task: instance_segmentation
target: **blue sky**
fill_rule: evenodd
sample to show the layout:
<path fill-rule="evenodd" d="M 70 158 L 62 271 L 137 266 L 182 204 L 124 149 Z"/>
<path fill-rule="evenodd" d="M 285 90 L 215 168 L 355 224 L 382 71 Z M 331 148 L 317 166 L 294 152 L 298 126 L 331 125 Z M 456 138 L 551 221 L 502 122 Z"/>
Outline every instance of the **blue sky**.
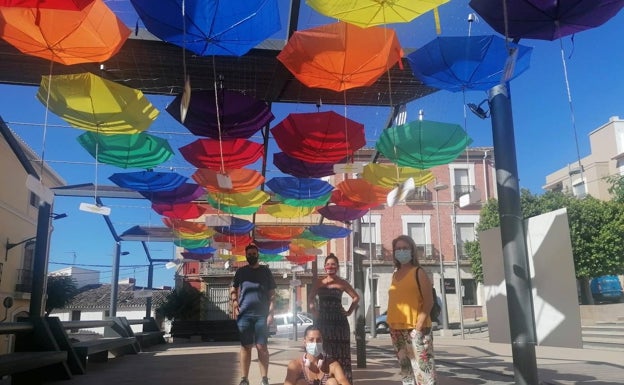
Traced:
<path fill-rule="evenodd" d="M 546 175 L 577 159 L 574 129 L 578 135 L 581 158 L 589 154 L 588 133 L 607 122 L 610 116 L 624 116 L 624 78 L 622 71 L 624 60 L 624 11 L 598 28 L 556 41 L 525 40 L 519 43 L 533 47 L 530 69 L 511 82 L 511 94 L 520 186 L 541 194 Z M 35 97 L 36 87 L 0 85 L 0 115 L 38 154 L 42 155 L 69 184 L 93 182 L 112 184 L 107 179 L 112 173 L 125 171 L 100 164 L 96 176 L 94 160 L 78 145 L 75 138 L 83 132 L 73 128 L 50 113 L 46 119 L 46 109 Z M 89 265 L 101 271 L 101 282 L 110 282 L 113 241 L 101 217 L 77 210 L 81 202 L 93 203 L 93 198 L 61 198 L 56 200 L 54 211 L 68 213 L 69 217 L 55 222 L 50 254 L 50 270 L 62 268 L 68 264 Z M 461 124 L 474 140 L 473 146 L 492 146 L 491 121 L 478 119 L 463 108 L 464 102 L 478 103 L 487 97 L 485 92 L 471 91 L 464 94 L 440 91 L 408 104 L 408 120 L 415 120 L 422 108 L 426 119 Z M 161 226 L 161 219 L 144 200 L 122 201 L 104 200 L 112 210 L 111 219 L 119 233 L 137 224 Z M 148 95 L 149 100 L 162 112 L 149 131 L 153 134 L 167 138 L 174 150 L 195 139 L 164 110 L 171 98 Z M 390 113 L 388 108 L 321 107 L 333 110 L 365 124 L 368 147 L 374 145 Z M 468 32 L 467 14 L 472 12 L 465 1 L 453 1 L 440 7 L 442 36 L 466 36 Z M 418 48 L 436 37 L 432 14 L 428 14 L 406 25 L 395 25 L 404 48 Z M 125 242 L 122 247 L 131 254 L 123 257 L 120 278 L 135 277 L 139 285 L 146 284 L 147 259 L 139 243 Z M 275 125 L 291 112 L 311 112 L 317 110 L 315 106 L 297 104 L 285 105 L 275 104 Z M 178 154 L 161 166 L 189 176 L 195 170 Z M 303 16 L 300 20 L 300 29 L 310 28 L 331 21 L 312 13 L 303 3 Z M 174 245 L 166 243 L 149 243 L 152 258 L 172 258 Z M 156 268 L 154 286 L 173 285 L 173 270 L 166 270 L 162 265 Z M 485 22 L 478 20 L 471 25 L 471 35 L 495 34 Z M 562 61 L 562 50 L 566 61 L 572 104 L 568 100 L 567 88 Z M 123 20 L 134 27 L 134 16 L 124 12 Z M 269 165 L 267 179 L 278 172 Z M 122 2 L 112 0 L 109 4 L 119 6 Z M 274 150 L 276 146 L 272 140 L 270 145 Z"/>

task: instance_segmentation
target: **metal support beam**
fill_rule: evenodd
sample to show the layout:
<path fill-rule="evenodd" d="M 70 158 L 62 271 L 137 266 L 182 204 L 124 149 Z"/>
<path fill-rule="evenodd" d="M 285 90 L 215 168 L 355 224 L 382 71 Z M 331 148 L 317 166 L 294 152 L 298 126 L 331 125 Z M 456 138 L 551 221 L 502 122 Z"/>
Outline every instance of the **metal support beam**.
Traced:
<path fill-rule="evenodd" d="M 121 244 L 117 241 L 115 244 L 113 252 L 113 261 L 112 265 L 113 271 L 112 270 L 111 289 L 111 299 L 109 313 L 109 317 L 115 317 L 117 308 L 118 296 L 118 291 L 119 271 L 121 251 Z"/>
<path fill-rule="evenodd" d="M 531 385 L 539 383 L 537 369 L 535 348 L 536 338 L 528 256 L 525 240 L 523 220 L 521 209 L 513 122 L 510 95 L 507 85 L 499 84 L 489 90 L 489 100 L 492 123 L 493 141 L 496 164 L 496 175 L 499 204 L 500 224 L 509 317 L 515 382 L 519 385 Z"/>
<path fill-rule="evenodd" d="M 146 256 L 149 262 L 148 276 L 147 281 L 147 289 L 152 291 L 153 281 L 154 267 L 152 258 L 148 248 L 146 242 L 142 241 L 141 243 L 146 254 Z M 151 317 L 152 301 L 152 296 L 146 297 L 146 313 L 145 317 Z"/>
<path fill-rule="evenodd" d="M 49 234 L 52 209 L 49 203 L 45 202 L 39 205 L 36 237 L 37 241 L 35 245 L 33 267 L 32 286 L 29 310 L 30 317 L 42 317 L 44 310 L 44 296 L 46 291 L 47 279 L 47 260 L 49 244 Z"/>

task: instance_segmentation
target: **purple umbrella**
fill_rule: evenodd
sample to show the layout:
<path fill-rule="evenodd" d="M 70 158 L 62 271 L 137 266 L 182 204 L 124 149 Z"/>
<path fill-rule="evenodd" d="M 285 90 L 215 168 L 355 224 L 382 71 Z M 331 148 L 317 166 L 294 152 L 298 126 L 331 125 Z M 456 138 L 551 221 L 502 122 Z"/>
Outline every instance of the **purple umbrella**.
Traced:
<path fill-rule="evenodd" d="M 263 249 L 276 249 L 289 246 L 291 242 L 290 240 L 278 241 L 280 240 L 270 240 L 264 241 L 258 240 L 254 240 L 254 243 L 258 248 Z"/>
<path fill-rule="evenodd" d="M 310 163 L 290 156 L 283 152 L 279 152 L 273 154 L 273 162 L 276 167 L 283 172 L 297 177 L 305 178 L 307 177 L 318 178 L 326 176 L 334 175 L 333 167 L 335 163 Z"/>
<path fill-rule="evenodd" d="M 507 21 L 504 16 L 504 1 L 500 0 L 495 1 L 489 0 L 471 0 L 469 4 L 494 30 L 510 38 L 538 39 L 543 40 L 553 40 L 601 25 L 617 14 L 624 5 L 624 0 L 505 0 L 507 11 Z"/>
<path fill-rule="evenodd" d="M 188 178 L 177 173 L 173 172 L 166 172 L 140 171 L 139 172 L 121 173 L 115 173 L 108 178 L 114 183 L 121 187 L 141 192 L 171 191 L 182 185 Z"/>
<path fill-rule="evenodd" d="M 204 261 L 213 258 L 214 254 L 210 253 L 206 254 L 194 253 L 186 251 L 187 252 L 182 252 L 181 254 L 184 259 L 190 259 L 200 261 Z"/>
<path fill-rule="evenodd" d="M 227 235 L 234 235 L 247 234 L 254 228 L 254 224 L 247 220 L 240 218 L 231 216 L 231 224 L 228 226 L 215 226 L 214 229 L 216 232 Z"/>
<path fill-rule="evenodd" d="M 218 99 L 221 139 L 248 138 L 254 134 L 274 119 L 273 115 L 267 103 L 236 91 L 220 90 Z M 219 139 L 219 126 L 215 101 L 215 92 L 211 90 L 192 90 L 187 114 L 182 124 L 191 132 L 196 135 Z M 183 96 L 180 94 L 165 108 L 176 120 L 181 121 L 180 114 L 180 104 Z"/>
<path fill-rule="evenodd" d="M 141 194 L 142 195 L 153 203 L 181 203 L 194 201 L 201 197 L 206 193 L 202 186 L 190 183 L 184 183 L 174 190 L 166 191 L 142 191 Z"/>
<path fill-rule="evenodd" d="M 326 219 L 339 221 L 346 222 L 358 219 L 364 216 L 368 211 L 368 209 L 363 210 L 337 205 L 327 205 L 323 207 L 316 210 L 321 215 Z"/>

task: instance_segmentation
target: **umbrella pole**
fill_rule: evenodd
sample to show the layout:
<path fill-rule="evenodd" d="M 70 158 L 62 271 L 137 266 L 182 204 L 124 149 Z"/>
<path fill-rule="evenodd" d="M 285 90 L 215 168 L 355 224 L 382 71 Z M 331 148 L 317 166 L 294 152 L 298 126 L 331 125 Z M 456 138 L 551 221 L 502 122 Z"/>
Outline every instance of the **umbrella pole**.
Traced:
<path fill-rule="evenodd" d="M 495 154 L 501 237 L 503 248 L 503 257 L 511 338 L 515 383 L 519 385 L 539 384 L 538 378 L 535 347 L 536 341 L 533 301 L 532 297 L 528 255 L 525 240 L 523 219 L 521 209 L 514 132 L 510 96 L 508 85 L 500 84 L 489 90 L 489 99 L 492 122 L 493 141 Z"/>

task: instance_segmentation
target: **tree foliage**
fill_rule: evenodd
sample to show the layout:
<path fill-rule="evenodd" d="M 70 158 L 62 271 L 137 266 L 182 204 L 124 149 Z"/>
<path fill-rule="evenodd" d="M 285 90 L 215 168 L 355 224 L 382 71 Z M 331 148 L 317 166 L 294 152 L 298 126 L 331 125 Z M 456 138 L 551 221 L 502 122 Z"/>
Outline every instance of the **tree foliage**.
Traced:
<path fill-rule="evenodd" d="M 65 307 L 78 292 L 74 279 L 71 276 L 57 275 L 47 277 L 47 297 L 45 305 L 45 317 L 49 316 L 54 309 L 59 309 Z"/>
<path fill-rule="evenodd" d="M 160 307 L 156 310 L 158 314 L 169 319 L 184 320 L 200 320 L 200 315 L 201 299 L 202 295 L 198 290 L 186 283 L 184 283 L 182 287 L 177 288 L 170 293 Z"/>
<path fill-rule="evenodd" d="M 623 200 L 601 201 L 589 196 L 582 199 L 578 199 L 570 195 L 559 192 L 547 192 L 542 195 L 533 195 L 527 190 L 521 190 L 521 202 L 522 214 L 525 219 L 561 208 L 567 209 L 574 263 L 576 277 L 586 282 L 592 277 L 610 274 L 624 274 L 624 184 L 621 191 Z M 498 207 L 498 202 L 494 199 L 490 199 L 483 207 L 481 211 L 481 219 L 476 231 L 480 232 L 500 225 Z M 471 259 L 473 275 L 478 282 L 483 282 L 482 264 L 479 243 L 475 241 L 467 244 L 466 249 Z"/>

